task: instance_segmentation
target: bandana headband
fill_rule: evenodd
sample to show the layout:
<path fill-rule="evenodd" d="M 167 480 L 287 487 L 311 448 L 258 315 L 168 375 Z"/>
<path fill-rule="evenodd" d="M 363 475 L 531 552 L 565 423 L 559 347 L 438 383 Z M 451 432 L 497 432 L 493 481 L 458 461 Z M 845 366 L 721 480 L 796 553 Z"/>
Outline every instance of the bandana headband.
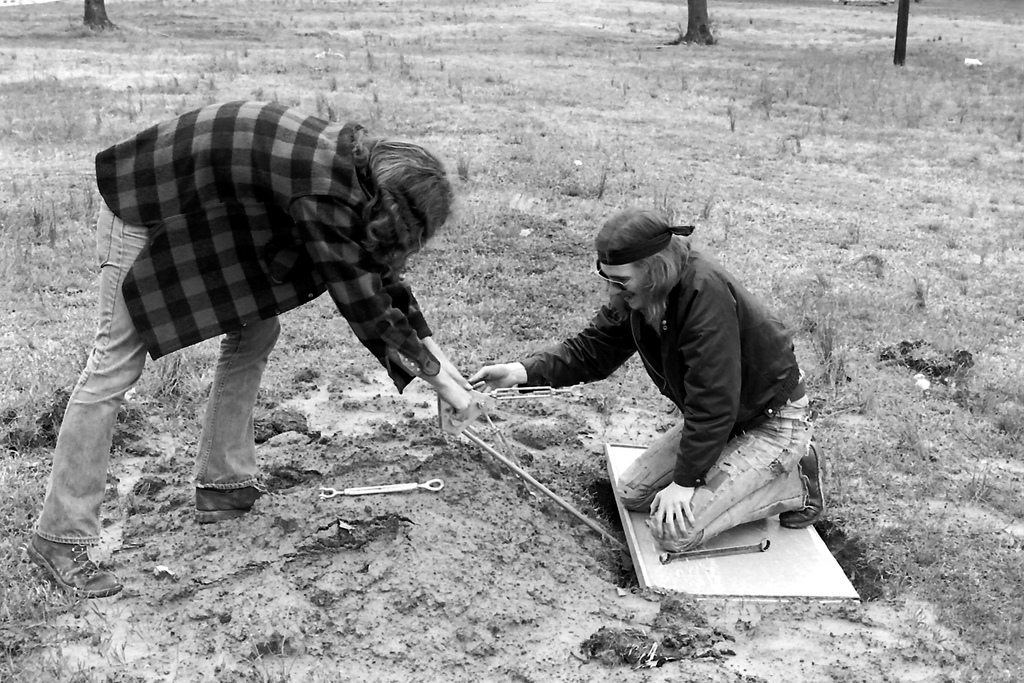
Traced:
<path fill-rule="evenodd" d="M 598 252 L 598 259 L 601 263 L 612 266 L 624 265 L 635 262 L 653 255 L 663 250 L 670 243 L 673 236 L 688 236 L 694 231 L 694 226 L 671 226 L 665 231 L 644 242 L 619 249 Z"/>

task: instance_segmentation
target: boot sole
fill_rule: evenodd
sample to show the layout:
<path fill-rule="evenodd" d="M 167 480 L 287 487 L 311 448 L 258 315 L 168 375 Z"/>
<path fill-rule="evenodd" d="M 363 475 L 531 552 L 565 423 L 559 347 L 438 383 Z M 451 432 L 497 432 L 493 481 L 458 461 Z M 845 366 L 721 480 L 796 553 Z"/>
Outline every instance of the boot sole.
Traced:
<path fill-rule="evenodd" d="M 117 594 L 123 589 L 123 585 L 118 585 L 112 588 L 100 591 L 90 591 L 83 589 L 77 587 L 64 581 L 48 560 L 32 546 L 30 541 L 26 547 L 27 554 L 32 561 L 43 569 L 47 571 L 49 578 L 65 591 L 73 593 L 89 599 L 110 597 Z"/>
<path fill-rule="evenodd" d="M 822 503 L 821 509 L 811 517 L 787 523 L 785 519 L 787 515 L 794 515 L 803 513 L 803 509 L 794 511 L 791 513 L 782 513 L 780 516 L 780 525 L 786 528 L 793 529 L 801 529 L 813 525 L 825 517 L 826 503 L 824 492 L 823 479 L 823 474 L 821 460 L 816 444 L 812 442 L 808 447 L 814 450 L 817 464 L 816 471 L 816 483 Z"/>
<path fill-rule="evenodd" d="M 825 517 L 825 513 L 824 508 L 815 515 L 813 517 L 798 521 L 792 522 L 787 522 L 782 520 L 780 515 L 780 525 L 785 528 L 792 529 L 802 529 L 813 525 Z"/>

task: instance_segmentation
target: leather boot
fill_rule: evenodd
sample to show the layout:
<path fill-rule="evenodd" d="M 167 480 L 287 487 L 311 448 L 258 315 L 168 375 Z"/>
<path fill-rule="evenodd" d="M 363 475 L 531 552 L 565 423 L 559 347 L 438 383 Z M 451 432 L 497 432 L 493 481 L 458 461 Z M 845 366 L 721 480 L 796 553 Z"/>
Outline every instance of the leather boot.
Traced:
<path fill-rule="evenodd" d="M 196 488 L 196 522 L 201 524 L 214 523 L 229 519 L 240 517 L 250 511 L 255 501 L 266 492 L 257 486 L 249 486 L 235 489 L 227 490 Z"/>
<path fill-rule="evenodd" d="M 51 542 L 34 533 L 26 548 L 28 557 L 36 564 L 45 569 L 57 584 L 64 590 L 86 598 L 102 598 L 114 595 L 122 590 L 123 585 L 113 573 L 101 569 L 88 557 L 88 546 L 81 544 L 71 544 Z"/>
<path fill-rule="evenodd" d="M 824 516 L 825 504 L 823 492 L 822 471 L 817 445 L 812 442 L 809 446 L 808 453 L 799 462 L 800 471 L 805 484 L 806 492 L 805 505 L 800 509 L 781 513 L 779 517 L 781 526 L 789 528 L 798 529 L 812 525 Z"/>

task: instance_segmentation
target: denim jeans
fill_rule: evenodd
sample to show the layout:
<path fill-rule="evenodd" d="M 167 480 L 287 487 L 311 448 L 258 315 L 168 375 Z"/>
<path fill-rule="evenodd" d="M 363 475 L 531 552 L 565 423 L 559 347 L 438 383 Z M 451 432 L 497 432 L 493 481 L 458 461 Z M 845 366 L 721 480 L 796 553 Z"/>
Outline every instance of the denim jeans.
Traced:
<path fill-rule="evenodd" d="M 121 290 L 126 275 L 149 238 L 147 228 L 125 224 L 104 206 L 97 221 L 97 254 L 100 265 L 98 323 L 94 347 L 70 397 L 57 440 L 48 487 L 35 532 L 44 539 L 62 543 L 96 544 L 100 537 L 100 515 L 116 418 L 127 391 L 137 382 L 145 366 L 147 351 L 131 320 Z M 277 317 L 248 325 L 224 336 L 205 417 L 194 474 L 197 486 L 227 490 L 253 485 L 257 474 L 252 413 L 264 368 L 280 331 Z"/>
<path fill-rule="evenodd" d="M 807 453 L 813 432 L 807 396 L 788 403 L 764 423 L 730 440 L 716 463 L 708 472 L 705 486 L 697 488 L 691 501 L 695 524 L 691 527 L 675 529 L 674 537 L 660 536 L 652 524 L 647 522 L 660 546 L 669 551 L 686 551 L 735 526 L 804 507 L 807 492 L 798 467 L 799 460 Z M 683 422 L 658 439 L 627 468 L 618 482 L 620 498 L 626 508 L 647 512 L 656 494 L 672 482 Z"/>

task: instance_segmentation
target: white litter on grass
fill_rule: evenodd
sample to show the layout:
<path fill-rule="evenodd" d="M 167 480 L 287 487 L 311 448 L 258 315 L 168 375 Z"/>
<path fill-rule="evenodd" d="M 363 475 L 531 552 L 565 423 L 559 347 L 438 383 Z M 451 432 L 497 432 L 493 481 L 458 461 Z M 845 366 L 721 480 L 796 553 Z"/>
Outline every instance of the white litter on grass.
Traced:
<path fill-rule="evenodd" d="M 925 375 L 919 373 L 914 376 L 915 384 L 918 389 L 923 392 L 927 392 L 931 388 L 931 384 Z"/>
<path fill-rule="evenodd" d="M 57 0 L 0 0 L 0 7 L 11 6 L 15 6 L 35 4 L 40 4 L 59 1 Z"/>
<path fill-rule="evenodd" d="M 965 58 L 964 61 L 965 66 L 971 67 L 976 66 L 981 66 L 984 64 L 980 60 L 973 58 Z"/>
<path fill-rule="evenodd" d="M 530 229 L 524 229 L 520 231 L 520 237 L 525 237 L 529 236 L 532 232 L 532 230 Z"/>
<path fill-rule="evenodd" d="M 575 166 L 579 167 L 583 165 L 583 163 L 582 161 L 577 159 L 573 162 Z"/>
<path fill-rule="evenodd" d="M 158 579 L 173 579 L 176 575 L 174 571 L 168 567 L 163 565 L 157 565 L 153 570 L 154 576 Z"/>

